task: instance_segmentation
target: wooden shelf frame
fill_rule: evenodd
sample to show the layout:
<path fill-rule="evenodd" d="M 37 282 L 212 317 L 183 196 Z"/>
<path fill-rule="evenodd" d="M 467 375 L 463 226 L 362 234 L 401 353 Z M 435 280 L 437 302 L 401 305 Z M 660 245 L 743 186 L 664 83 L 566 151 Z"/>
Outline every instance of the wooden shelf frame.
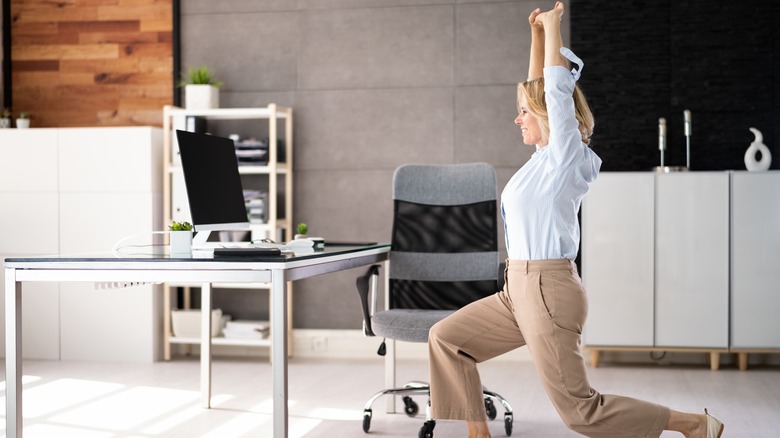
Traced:
<path fill-rule="evenodd" d="M 292 219 L 293 215 L 293 109 L 272 103 L 265 107 L 248 108 L 186 109 L 168 105 L 163 108 L 163 222 L 166 226 L 173 218 L 172 203 L 173 175 L 180 167 L 174 165 L 173 154 L 174 117 L 201 117 L 207 120 L 256 120 L 268 124 L 269 156 L 268 164 L 264 166 L 239 166 L 239 173 L 243 175 L 268 175 L 268 186 L 267 221 L 263 223 L 254 223 L 250 225 L 253 240 L 258 233 L 280 241 L 283 235 L 288 239 L 294 234 Z M 171 284 L 165 283 L 163 300 L 164 322 L 163 357 L 166 361 L 171 359 L 171 344 L 198 344 L 200 340 L 174 337 L 172 333 L 171 314 L 171 295 L 173 287 L 184 287 L 183 306 L 186 310 L 191 307 L 190 296 L 190 287 L 201 287 L 196 284 Z M 213 339 L 215 345 L 271 347 L 270 338 L 261 340 L 231 339 L 219 337 Z M 292 353 L 292 283 L 288 281 L 288 351 Z M 284 217 L 279 217 L 278 208 L 279 180 L 280 175 L 284 180 L 285 206 Z M 264 284 L 243 285 L 237 288 L 234 284 L 226 285 L 213 284 L 213 287 L 244 289 L 269 290 L 271 286 Z M 283 122 L 285 161 L 280 163 L 278 155 L 279 122 Z"/>

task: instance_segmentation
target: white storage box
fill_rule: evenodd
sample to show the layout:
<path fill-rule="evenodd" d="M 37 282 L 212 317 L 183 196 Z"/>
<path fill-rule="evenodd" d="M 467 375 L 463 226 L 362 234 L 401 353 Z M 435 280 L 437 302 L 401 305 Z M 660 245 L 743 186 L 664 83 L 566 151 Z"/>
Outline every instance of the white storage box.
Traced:
<path fill-rule="evenodd" d="M 175 310 L 171 311 L 172 315 L 172 325 L 173 335 L 177 337 L 200 337 L 201 333 L 201 311 L 198 309 L 189 309 L 187 310 Z M 212 328 L 211 333 L 212 337 L 216 337 L 221 334 L 223 322 L 221 309 L 212 309 L 211 320 Z"/>
<path fill-rule="evenodd" d="M 225 338 L 240 339 L 264 339 L 268 337 L 270 326 L 268 321 L 259 321 L 237 320 L 227 322 L 223 332 Z"/>

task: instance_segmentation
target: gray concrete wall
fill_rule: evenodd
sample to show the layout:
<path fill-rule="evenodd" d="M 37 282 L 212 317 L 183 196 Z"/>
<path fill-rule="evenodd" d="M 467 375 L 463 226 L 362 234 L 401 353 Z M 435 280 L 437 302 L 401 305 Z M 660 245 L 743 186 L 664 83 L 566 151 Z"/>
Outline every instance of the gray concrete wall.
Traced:
<path fill-rule="evenodd" d="M 516 114 L 516 84 L 527 77 L 530 32 L 526 18 L 535 7 L 551 8 L 555 2 L 522 1 L 384 0 L 183 0 L 181 23 L 182 66 L 210 65 L 224 82 L 220 98 L 221 107 L 254 107 L 274 103 L 295 108 L 294 170 L 294 222 L 307 222 L 313 234 L 332 240 L 388 241 L 391 229 L 391 184 L 393 169 L 404 163 L 457 163 L 485 161 L 497 169 L 499 190 L 534 151 L 523 143 L 518 129 L 512 124 Z M 359 329 L 362 320 L 354 284 L 358 270 L 297 282 L 294 289 L 294 327 Z M 564 16 L 564 42 L 569 42 L 568 14 Z"/>

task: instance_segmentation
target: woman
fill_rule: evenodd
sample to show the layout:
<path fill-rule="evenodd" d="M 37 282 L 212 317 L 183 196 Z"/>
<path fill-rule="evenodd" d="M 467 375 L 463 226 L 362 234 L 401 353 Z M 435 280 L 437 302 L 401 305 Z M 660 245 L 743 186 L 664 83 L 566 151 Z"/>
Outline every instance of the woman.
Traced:
<path fill-rule="evenodd" d="M 434 326 L 429 335 L 431 391 L 431 412 L 434 419 L 466 419 L 469 437 L 490 437 L 476 364 L 527 344 L 544 388 L 566 425 L 576 432 L 593 437 L 658 437 L 663 430 L 679 431 L 686 437 L 713 438 L 722 436 L 723 424 L 711 416 L 677 412 L 660 405 L 621 396 L 601 394 L 590 387 L 579 345 L 587 310 L 586 295 L 573 261 L 578 251 L 579 231 L 577 216 L 581 201 L 598 172 L 602 160 L 587 146 L 593 127 L 593 118 L 583 95 L 576 84 L 584 64 L 570 50 L 563 48 L 559 25 L 565 7 L 558 1 L 553 9 L 542 14 L 538 8 L 529 17 L 532 33 L 529 80 L 518 87 L 518 115 L 514 123 L 521 128 L 524 143 L 538 147 L 532 157 L 511 179 L 503 191 L 501 209 L 505 224 L 508 257 L 504 290 L 469 305 Z M 569 71 L 567 59 L 577 64 L 579 69 Z"/>

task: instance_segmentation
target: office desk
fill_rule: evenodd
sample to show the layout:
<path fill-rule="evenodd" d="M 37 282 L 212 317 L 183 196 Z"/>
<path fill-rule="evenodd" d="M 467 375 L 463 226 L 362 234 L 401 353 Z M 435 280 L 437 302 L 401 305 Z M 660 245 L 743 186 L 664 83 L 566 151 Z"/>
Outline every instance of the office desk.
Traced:
<path fill-rule="evenodd" d="M 273 429 L 275 438 L 288 437 L 288 390 L 287 297 L 286 282 L 386 261 L 391 247 L 385 244 L 359 246 L 331 246 L 323 250 L 280 257 L 260 257 L 214 258 L 209 255 L 195 258 L 174 258 L 162 255 L 116 257 L 110 253 L 79 256 L 60 256 L 29 258 L 6 258 L 5 263 L 6 384 L 6 437 L 23 437 L 22 406 L 22 282 L 57 282 L 80 281 L 103 282 L 202 282 L 201 297 L 202 309 L 210 309 L 201 313 L 201 394 L 203 407 L 210 407 L 211 393 L 211 284 L 219 282 L 231 283 L 271 283 L 272 305 L 270 310 L 272 346 L 273 404 Z"/>

